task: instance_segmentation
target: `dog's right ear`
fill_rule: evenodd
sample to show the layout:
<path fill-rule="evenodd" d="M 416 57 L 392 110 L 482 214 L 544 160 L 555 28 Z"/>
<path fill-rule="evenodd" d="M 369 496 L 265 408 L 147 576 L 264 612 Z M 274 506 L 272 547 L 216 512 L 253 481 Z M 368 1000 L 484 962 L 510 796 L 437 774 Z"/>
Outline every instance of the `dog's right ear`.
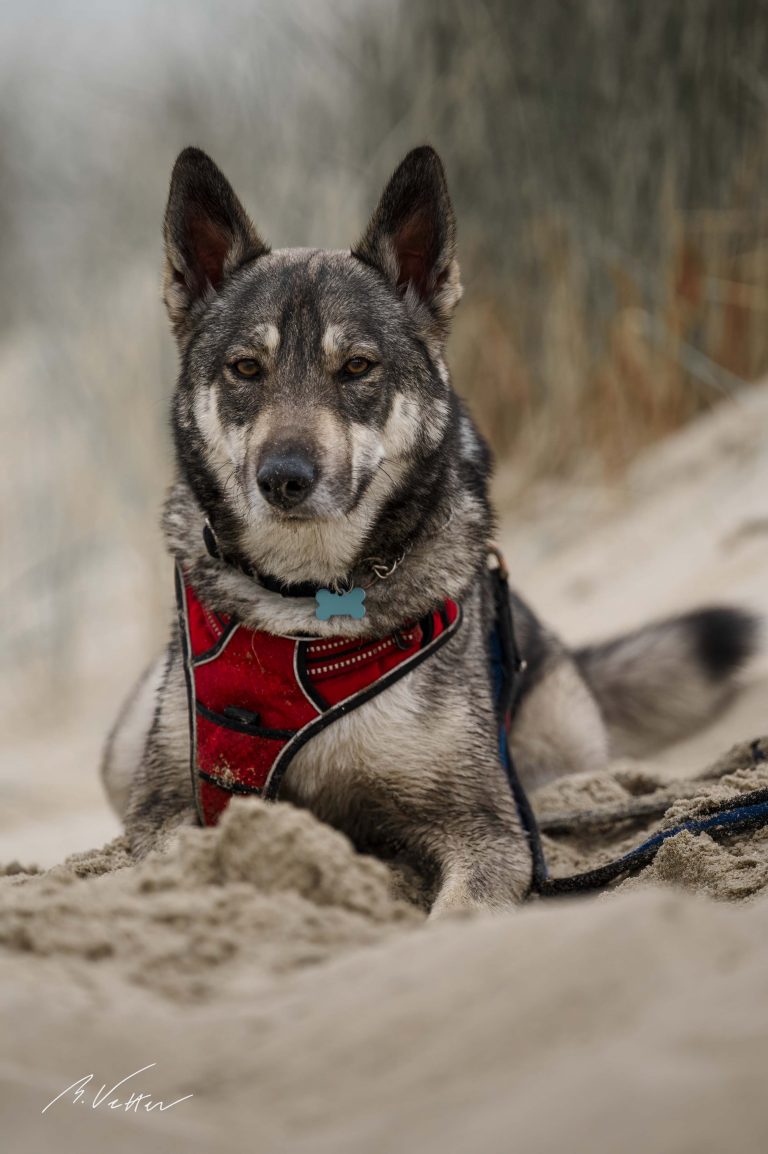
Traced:
<path fill-rule="evenodd" d="M 219 289 L 223 281 L 242 264 L 269 252 L 269 247 L 262 241 L 226 178 L 210 158 L 201 150 L 189 147 L 181 152 L 174 166 L 164 224 L 165 251 L 166 257 L 164 299 L 176 335 L 182 337 L 191 310 L 196 303 Z"/>

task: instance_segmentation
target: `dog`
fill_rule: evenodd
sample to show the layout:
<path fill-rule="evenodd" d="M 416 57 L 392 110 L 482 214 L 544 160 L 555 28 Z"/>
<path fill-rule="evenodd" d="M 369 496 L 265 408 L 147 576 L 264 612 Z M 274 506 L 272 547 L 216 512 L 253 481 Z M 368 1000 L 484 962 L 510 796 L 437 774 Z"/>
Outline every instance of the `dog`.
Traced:
<path fill-rule="evenodd" d="M 334 705 L 332 724 L 325 724 L 311 687 L 286 665 L 283 688 L 313 720 L 301 740 L 284 732 L 279 796 L 344 832 L 360 851 L 409 863 L 425 880 L 433 917 L 469 910 L 501 910 L 520 903 L 531 882 L 531 854 L 501 760 L 488 646 L 495 616 L 487 554 L 495 522 L 489 497 L 490 451 L 451 383 L 444 352 L 451 319 L 462 292 L 455 249 L 455 221 L 442 163 L 426 145 L 408 153 L 390 180 L 362 238 L 351 250 L 269 249 L 214 161 L 196 148 L 183 150 L 173 170 L 166 213 L 164 299 L 179 349 L 180 371 L 171 413 L 177 471 L 164 511 L 164 533 L 177 566 L 181 612 L 167 648 L 136 686 L 110 735 L 102 767 L 106 789 L 137 858 L 163 845 L 179 826 L 207 820 L 202 786 L 226 802 L 228 791 L 270 794 L 274 764 L 263 787 L 249 786 L 249 753 L 228 785 L 225 770 L 232 741 L 278 741 L 278 731 L 241 703 L 286 655 L 302 653 L 322 674 L 323 651 L 340 652 L 350 670 L 362 654 L 382 654 L 406 666 L 389 669 L 375 693 L 353 691 L 355 709 Z M 730 698 L 738 671 L 755 648 L 756 622 L 740 609 L 710 608 L 653 625 L 608 643 L 570 652 L 514 592 L 510 603 L 518 647 L 526 665 L 507 738 L 519 775 L 529 789 L 562 774 L 601 770 L 614 754 L 644 754 L 704 724 Z M 212 654 L 229 662 L 207 692 L 250 660 L 248 687 L 220 713 L 197 700 Z M 214 759 L 195 782 L 201 748 Z M 197 727 L 216 719 L 204 742 Z"/>

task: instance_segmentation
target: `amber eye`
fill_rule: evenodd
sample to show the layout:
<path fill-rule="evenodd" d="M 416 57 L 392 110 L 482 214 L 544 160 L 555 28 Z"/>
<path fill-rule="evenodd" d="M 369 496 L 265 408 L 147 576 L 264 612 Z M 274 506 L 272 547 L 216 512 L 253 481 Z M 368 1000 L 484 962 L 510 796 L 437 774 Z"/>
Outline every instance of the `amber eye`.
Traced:
<path fill-rule="evenodd" d="M 346 362 L 343 368 L 343 372 L 349 376 L 358 377 L 364 375 L 372 366 L 374 363 L 367 358 L 362 356 L 355 356 Z"/>
<path fill-rule="evenodd" d="M 261 367 L 258 361 L 253 358 L 242 358 L 232 363 L 230 367 L 234 370 L 237 375 L 246 379 L 252 379 L 258 377 L 261 373 Z"/>

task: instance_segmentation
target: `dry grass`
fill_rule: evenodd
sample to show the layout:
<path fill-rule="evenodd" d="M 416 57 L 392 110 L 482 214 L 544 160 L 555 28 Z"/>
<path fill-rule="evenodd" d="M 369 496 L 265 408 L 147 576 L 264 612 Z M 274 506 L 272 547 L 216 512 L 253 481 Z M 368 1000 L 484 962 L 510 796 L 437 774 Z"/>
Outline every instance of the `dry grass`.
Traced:
<path fill-rule="evenodd" d="M 620 473 L 641 449 L 768 372 L 768 218 L 722 210 L 688 213 L 673 208 L 669 214 L 669 245 L 665 248 L 664 296 L 653 313 L 645 306 L 643 286 L 619 258 L 606 262 L 603 272 L 615 289 L 615 309 L 604 321 L 596 342 L 590 339 L 591 322 L 584 292 L 583 257 L 554 224 L 538 228 L 539 269 L 552 290 L 545 299 L 526 300 L 522 288 L 472 293 L 460 308 L 452 344 L 452 360 L 457 380 L 499 456 L 515 458 L 519 472 L 530 479 L 592 467 L 610 479 Z M 544 355 L 538 369 L 525 359 L 523 332 L 535 307 Z"/>

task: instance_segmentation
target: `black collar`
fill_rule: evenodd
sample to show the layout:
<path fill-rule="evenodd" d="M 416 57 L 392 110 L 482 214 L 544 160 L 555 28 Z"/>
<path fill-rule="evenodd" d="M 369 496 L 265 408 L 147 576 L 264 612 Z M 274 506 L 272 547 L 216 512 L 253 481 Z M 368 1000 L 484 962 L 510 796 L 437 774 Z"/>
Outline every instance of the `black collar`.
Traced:
<path fill-rule="evenodd" d="M 257 571 L 250 563 L 233 554 L 226 554 L 222 551 L 215 533 L 207 520 L 203 529 L 203 540 L 210 556 L 235 568 L 257 582 L 268 591 L 290 598 L 314 598 L 319 590 L 328 587 L 310 582 L 286 582 L 267 574 Z"/>

